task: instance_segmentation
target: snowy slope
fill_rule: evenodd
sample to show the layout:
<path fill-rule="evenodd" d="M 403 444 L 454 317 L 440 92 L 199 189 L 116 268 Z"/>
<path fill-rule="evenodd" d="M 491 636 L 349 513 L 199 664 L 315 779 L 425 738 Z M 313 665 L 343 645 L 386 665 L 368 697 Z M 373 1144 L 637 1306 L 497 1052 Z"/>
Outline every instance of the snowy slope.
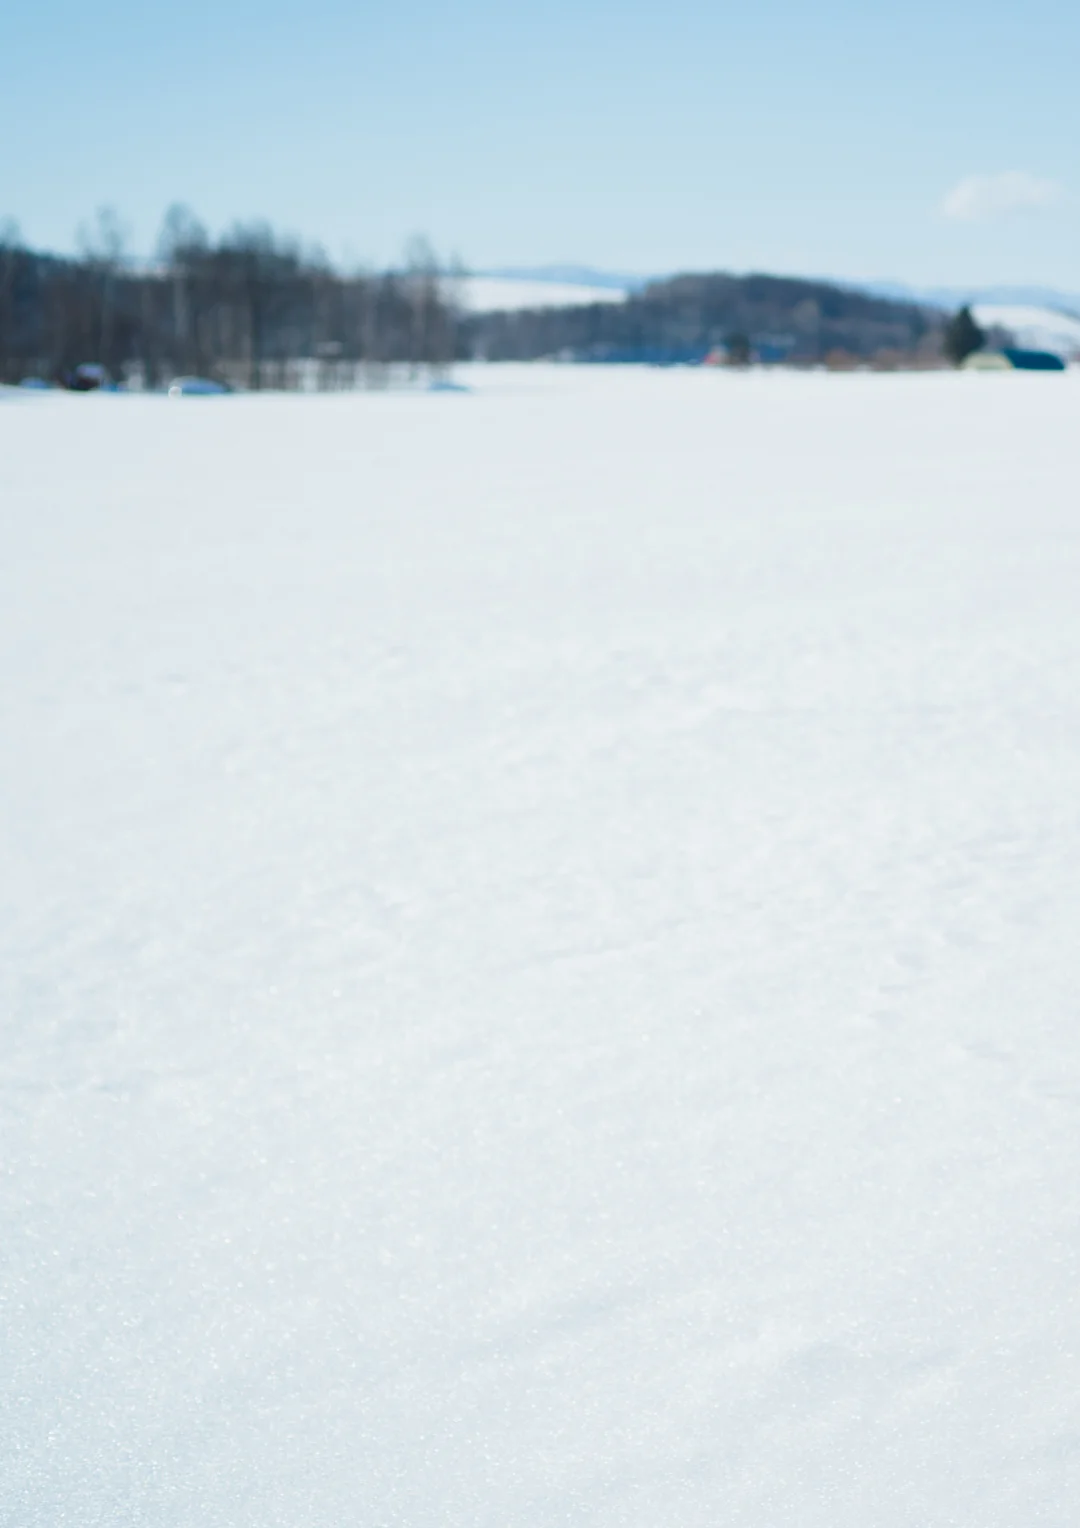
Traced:
<path fill-rule="evenodd" d="M 1051 309 L 1034 306 L 980 303 L 972 309 L 977 322 L 984 327 L 999 327 L 1009 331 L 1018 346 L 1046 350 L 1066 356 L 1080 355 L 1080 318 Z"/>
<path fill-rule="evenodd" d="M 473 372 L 474 394 L 165 399 L 51 396 L 0 403 L 0 827 L 3 851 L 0 984 L 0 1519 L 19 1528 L 311 1528 L 347 1524 L 421 1528 L 1072 1528 L 1080 1495 L 1080 1071 L 1075 952 L 1080 915 L 1080 530 L 1075 501 L 1075 377 L 860 376 L 491 368 Z"/>
<path fill-rule="evenodd" d="M 579 283 L 560 282 L 496 276 L 468 276 L 456 283 L 459 299 L 467 309 L 478 312 L 585 306 L 597 303 L 622 302 L 626 293 L 616 288 L 583 285 Z"/>

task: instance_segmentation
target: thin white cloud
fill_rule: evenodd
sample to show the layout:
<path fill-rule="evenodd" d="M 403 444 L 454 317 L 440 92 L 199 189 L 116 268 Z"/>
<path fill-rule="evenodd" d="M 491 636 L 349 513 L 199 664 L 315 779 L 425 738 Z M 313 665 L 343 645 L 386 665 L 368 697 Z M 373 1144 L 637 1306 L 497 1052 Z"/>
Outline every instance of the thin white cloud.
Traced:
<path fill-rule="evenodd" d="M 961 221 L 983 221 L 1021 210 L 1041 209 L 1053 205 L 1063 197 L 1063 189 L 1058 183 L 1020 171 L 1007 171 L 996 174 L 969 176 L 958 182 L 942 200 L 940 210 L 946 218 Z"/>

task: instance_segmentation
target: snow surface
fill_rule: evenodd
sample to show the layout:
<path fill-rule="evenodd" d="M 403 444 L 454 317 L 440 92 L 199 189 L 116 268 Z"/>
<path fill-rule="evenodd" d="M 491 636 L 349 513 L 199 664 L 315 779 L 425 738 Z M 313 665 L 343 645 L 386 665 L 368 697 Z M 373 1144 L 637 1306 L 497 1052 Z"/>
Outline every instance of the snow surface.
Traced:
<path fill-rule="evenodd" d="M 803 375 L 494 367 L 471 372 L 474 394 L 198 398 L 27 396 L 0 404 L 0 672 L 3 883 L 0 1085 L 0 1522 L 21 1528 L 175 1525 L 194 1528 L 551 1528 L 1022 1528 L 1075 1525 L 1080 1491 L 1080 1067 L 1076 953 L 1080 911 L 1080 546 L 1076 483 L 1077 380 L 1073 376 Z"/>
<path fill-rule="evenodd" d="M 468 276 L 460 279 L 456 284 L 457 297 L 464 307 L 472 311 L 508 311 L 583 306 L 599 303 L 618 303 L 625 300 L 625 291 L 609 287 L 590 286 L 577 283 L 490 276 Z"/>
<path fill-rule="evenodd" d="M 973 313 L 977 323 L 985 327 L 1000 327 L 1010 332 L 1018 346 L 1051 351 L 1067 357 L 1080 354 L 1080 318 L 1045 307 L 984 303 L 974 306 Z"/>

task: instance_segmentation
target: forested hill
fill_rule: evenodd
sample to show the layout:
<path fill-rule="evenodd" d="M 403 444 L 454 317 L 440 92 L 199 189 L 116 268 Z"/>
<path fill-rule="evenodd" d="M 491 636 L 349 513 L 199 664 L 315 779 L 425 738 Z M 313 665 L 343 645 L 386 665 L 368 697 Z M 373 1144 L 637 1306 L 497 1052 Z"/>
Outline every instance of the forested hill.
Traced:
<path fill-rule="evenodd" d="M 685 274 L 652 283 L 622 303 L 481 314 L 466 319 L 463 337 L 468 353 L 494 360 L 524 360 L 547 356 L 600 361 L 672 361 L 700 359 L 717 347 L 748 351 L 766 359 L 814 362 L 839 353 L 866 360 L 878 356 L 929 358 L 938 352 L 943 318 L 936 310 L 819 281 L 765 275 Z"/>

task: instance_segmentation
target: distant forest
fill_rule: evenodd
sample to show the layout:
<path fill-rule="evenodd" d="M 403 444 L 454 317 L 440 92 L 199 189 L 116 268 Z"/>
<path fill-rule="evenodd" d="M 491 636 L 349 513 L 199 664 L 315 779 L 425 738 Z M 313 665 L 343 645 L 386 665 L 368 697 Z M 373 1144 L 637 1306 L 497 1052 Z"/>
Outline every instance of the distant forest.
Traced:
<path fill-rule="evenodd" d="M 307 251 L 262 223 L 238 225 L 215 241 L 188 210 L 175 206 L 166 217 L 155 261 L 138 266 L 125 259 L 119 224 L 112 214 L 101 212 L 78 257 L 64 257 L 27 250 L 12 228 L 0 225 L 0 380 L 12 382 L 34 377 L 76 386 L 88 367 L 100 368 L 109 381 L 152 387 L 178 375 L 199 375 L 240 387 L 352 386 L 384 380 L 391 366 L 438 369 L 450 363 L 456 347 L 454 316 L 434 254 L 421 240 L 413 244 L 401 271 L 342 275 L 320 252 Z"/>
<path fill-rule="evenodd" d="M 621 303 L 482 314 L 463 313 L 455 300 L 455 285 L 424 241 L 414 241 L 400 269 L 381 273 L 339 271 L 322 255 L 260 223 L 240 224 L 213 240 L 191 212 L 176 206 L 167 214 L 154 260 L 137 264 L 125 258 L 118 220 L 101 211 L 78 256 L 49 255 L 26 248 L 12 226 L 0 224 L 0 382 L 35 378 L 77 386 L 88 371 L 111 382 L 153 388 L 179 375 L 202 376 L 242 389 L 379 385 L 399 371 L 438 373 L 456 359 L 678 363 L 715 358 L 808 364 L 940 365 L 945 316 L 937 311 L 827 283 L 763 275 L 687 274 L 653 282 Z"/>
<path fill-rule="evenodd" d="M 657 364 L 700 361 L 716 350 L 735 362 L 756 359 L 794 364 L 876 362 L 882 365 L 930 365 L 940 363 L 945 316 L 936 310 L 871 295 L 829 283 L 765 275 L 689 274 L 653 282 L 621 304 L 599 303 L 585 307 L 474 315 L 464 322 L 461 340 L 471 354 L 494 360 L 524 360 L 547 355 L 592 362 L 649 361 Z"/>

